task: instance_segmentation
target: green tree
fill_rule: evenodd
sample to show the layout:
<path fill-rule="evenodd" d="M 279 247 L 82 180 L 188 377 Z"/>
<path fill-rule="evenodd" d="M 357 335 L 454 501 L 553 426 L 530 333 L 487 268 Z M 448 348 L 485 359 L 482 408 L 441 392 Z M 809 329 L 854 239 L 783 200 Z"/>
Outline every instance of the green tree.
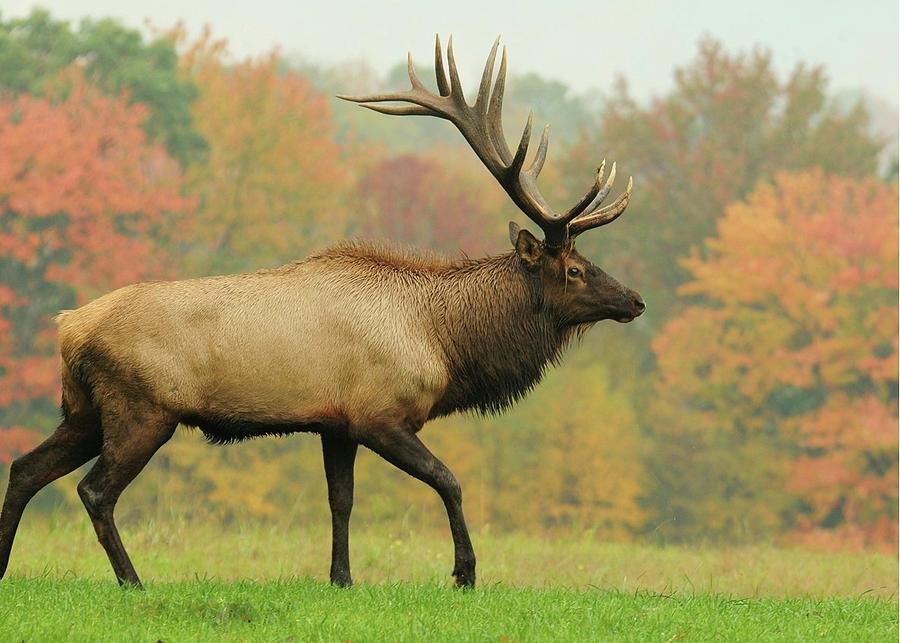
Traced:
<path fill-rule="evenodd" d="M 0 21 L 0 93 L 6 92 L 45 95 L 52 90 L 61 71 L 72 66 L 80 68 L 86 80 L 114 98 L 124 91 L 132 102 L 145 104 L 150 110 L 143 126 L 150 139 L 164 143 L 170 155 L 185 164 L 200 160 L 205 149 L 205 142 L 193 125 L 191 105 L 197 95 L 197 89 L 190 80 L 178 76 L 178 55 L 172 38 L 162 36 L 146 41 L 139 31 L 127 28 L 109 17 L 99 20 L 84 19 L 74 31 L 66 21 L 56 20 L 45 10 L 35 9 L 28 17 Z"/>

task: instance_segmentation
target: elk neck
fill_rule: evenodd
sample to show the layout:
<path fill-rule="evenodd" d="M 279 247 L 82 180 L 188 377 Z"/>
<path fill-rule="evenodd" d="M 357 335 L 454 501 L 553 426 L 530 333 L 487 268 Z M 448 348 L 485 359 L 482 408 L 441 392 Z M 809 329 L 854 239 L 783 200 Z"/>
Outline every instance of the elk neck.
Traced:
<path fill-rule="evenodd" d="M 431 416 L 436 417 L 463 410 L 476 410 L 484 414 L 500 412 L 524 396 L 541 378 L 548 365 L 556 362 L 574 331 L 560 326 L 543 304 L 541 282 L 524 272 L 514 252 L 501 255 L 461 263 L 437 277 L 431 304 L 431 313 L 435 335 L 443 350 L 450 378 L 445 394 L 433 408 Z"/>

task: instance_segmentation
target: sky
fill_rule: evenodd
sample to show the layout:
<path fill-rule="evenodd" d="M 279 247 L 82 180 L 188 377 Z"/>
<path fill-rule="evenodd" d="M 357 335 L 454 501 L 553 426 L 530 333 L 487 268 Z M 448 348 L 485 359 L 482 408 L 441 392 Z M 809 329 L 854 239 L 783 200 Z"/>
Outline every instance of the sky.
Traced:
<path fill-rule="evenodd" d="M 65 19 L 112 16 L 135 28 L 149 23 L 164 29 L 181 20 L 193 35 L 208 23 L 216 36 L 227 38 L 236 57 L 258 55 L 278 46 L 285 54 L 296 55 L 308 62 L 326 64 L 364 60 L 380 73 L 404 59 L 409 49 L 420 64 L 432 60 L 434 34 L 452 35 L 462 78 L 476 79 L 493 39 L 500 34 L 508 49 L 511 74 L 531 72 L 563 81 L 577 91 L 608 91 L 617 75 L 626 78 L 634 96 L 642 100 L 669 90 L 674 66 L 685 65 L 695 56 L 698 39 L 710 35 L 724 42 L 729 51 L 747 50 L 758 45 L 773 50 L 775 67 L 784 77 L 798 61 L 825 66 L 833 92 L 863 90 L 896 106 L 900 101 L 900 66 L 898 62 L 898 26 L 900 19 L 897 0 L 816 1 L 800 0 L 709 1 L 691 0 L 609 2 L 578 0 L 526 0 L 498 2 L 487 0 L 458 0 L 435 3 L 422 0 L 342 1 L 268 0 L 240 3 L 217 0 L 157 0 L 153 2 L 125 0 L 0 0 L 0 14 L 6 19 L 27 14 L 36 3 Z"/>

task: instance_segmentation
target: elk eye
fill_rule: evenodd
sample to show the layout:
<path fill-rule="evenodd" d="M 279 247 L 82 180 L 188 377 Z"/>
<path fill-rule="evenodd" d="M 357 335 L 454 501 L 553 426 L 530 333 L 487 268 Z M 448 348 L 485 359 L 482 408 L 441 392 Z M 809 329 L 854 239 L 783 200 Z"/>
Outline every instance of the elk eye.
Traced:
<path fill-rule="evenodd" d="M 570 267 L 568 270 L 568 274 L 573 277 L 577 277 L 581 275 L 581 271 L 579 268 L 575 267 Z"/>

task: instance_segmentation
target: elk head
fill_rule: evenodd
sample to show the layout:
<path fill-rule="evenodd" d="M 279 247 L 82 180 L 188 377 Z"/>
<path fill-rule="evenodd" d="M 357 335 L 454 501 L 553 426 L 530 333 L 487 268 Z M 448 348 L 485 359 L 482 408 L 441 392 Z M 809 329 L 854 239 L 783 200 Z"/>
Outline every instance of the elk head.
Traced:
<path fill-rule="evenodd" d="M 339 97 L 383 114 L 432 116 L 448 120 L 456 126 L 476 154 L 521 211 L 540 227 L 544 234 L 543 241 L 511 222 L 510 237 L 523 270 L 542 280 L 545 301 L 562 322 L 568 325 L 596 322 L 607 318 L 627 323 L 641 314 L 645 307 L 639 294 L 627 288 L 578 253 L 574 239 L 584 231 L 611 223 L 626 210 L 632 188 L 631 177 L 625 191 L 611 204 L 602 206 L 612 187 L 616 173 L 615 162 L 604 182 L 605 160 L 599 167 L 593 184 L 582 198 L 566 211 L 559 213 L 552 210 L 538 190 L 536 181 L 545 161 L 549 142 L 549 124 L 544 128 L 538 148 L 529 166 L 524 167 L 531 136 L 533 116 L 531 112 L 514 155 L 509 149 L 503 131 L 501 115 L 507 64 L 505 46 L 496 80 L 492 77 L 500 38 L 494 43 L 485 65 L 477 97 L 471 106 L 466 101 L 457 71 L 451 36 L 447 50 L 449 81 L 444 65 L 440 39 L 435 37 L 435 69 L 438 94 L 428 91 L 418 77 L 410 54 L 407 59 L 411 89 L 395 93 Z M 407 105 L 384 104 L 401 102 Z"/>

